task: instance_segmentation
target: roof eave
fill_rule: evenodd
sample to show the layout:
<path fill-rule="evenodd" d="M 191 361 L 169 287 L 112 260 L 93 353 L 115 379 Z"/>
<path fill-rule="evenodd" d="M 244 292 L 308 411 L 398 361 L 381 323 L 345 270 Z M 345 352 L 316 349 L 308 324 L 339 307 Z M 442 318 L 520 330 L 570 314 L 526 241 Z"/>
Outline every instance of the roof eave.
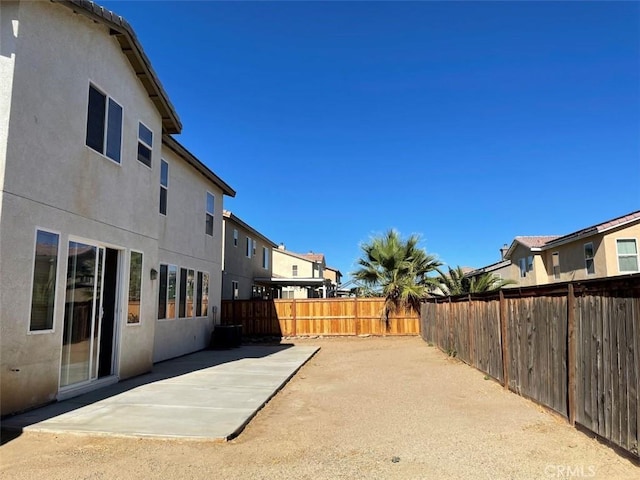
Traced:
<path fill-rule="evenodd" d="M 51 0 L 52 2 L 61 4 L 71 9 L 77 14 L 81 14 L 108 27 L 110 35 L 115 36 L 124 54 L 131 65 L 137 77 L 146 89 L 151 100 L 161 116 L 163 133 L 172 134 L 179 133 L 182 129 L 182 124 L 170 100 L 141 45 L 138 40 L 133 29 L 125 19 L 91 1 L 85 0 Z"/>
<path fill-rule="evenodd" d="M 164 145 L 165 145 L 172 150 L 182 158 L 183 158 L 205 177 L 212 182 L 222 190 L 224 194 L 231 197 L 235 197 L 236 193 L 230 186 L 214 173 L 175 139 L 169 135 L 163 135 L 162 140 Z"/>

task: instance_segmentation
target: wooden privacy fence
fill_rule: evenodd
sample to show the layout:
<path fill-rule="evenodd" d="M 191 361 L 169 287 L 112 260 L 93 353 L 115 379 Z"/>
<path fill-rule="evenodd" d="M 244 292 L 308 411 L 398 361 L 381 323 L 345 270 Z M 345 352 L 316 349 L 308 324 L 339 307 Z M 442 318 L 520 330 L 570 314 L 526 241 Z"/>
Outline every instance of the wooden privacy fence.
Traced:
<path fill-rule="evenodd" d="M 550 408 L 566 417 L 572 424 L 577 423 L 637 456 L 640 430 L 640 274 L 626 277 L 516 289 L 505 289 L 497 293 L 427 300 L 421 308 L 422 338 L 496 379 L 507 388 Z"/>
<path fill-rule="evenodd" d="M 379 298 L 333 298 L 326 299 L 223 300 L 221 307 L 221 324 L 242 324 L 244 335 L 295 336 L 320 335 L 332 336 L 377 335 L 420 335 L 420 318 L 417 312 L 403 310 L 391 316 L 388 330 L 380 319 L 384 300 Z"/>

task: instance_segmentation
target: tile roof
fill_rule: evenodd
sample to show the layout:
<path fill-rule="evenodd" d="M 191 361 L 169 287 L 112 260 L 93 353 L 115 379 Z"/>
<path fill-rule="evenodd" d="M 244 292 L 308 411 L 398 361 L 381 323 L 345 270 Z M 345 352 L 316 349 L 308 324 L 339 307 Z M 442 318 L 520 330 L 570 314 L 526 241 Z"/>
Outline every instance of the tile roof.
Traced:
<path fill-rule="evenodd" d="M 588 227 L 554 239 L 547 242 L 549 247 L 560 243 L 564 243 L 575 240 L 580 238 L 609 230 L 613 228 L 637 221 L 640 221 L 640 210 Z"/>
<path fill-rule="evenodd" d="M 514 237 L 518 242 L 529 248 L 539 248 L 543 246 L 548 242 L 560 237 L 557 235 L 548 235 L 546 236 L 520 236 Z"/>

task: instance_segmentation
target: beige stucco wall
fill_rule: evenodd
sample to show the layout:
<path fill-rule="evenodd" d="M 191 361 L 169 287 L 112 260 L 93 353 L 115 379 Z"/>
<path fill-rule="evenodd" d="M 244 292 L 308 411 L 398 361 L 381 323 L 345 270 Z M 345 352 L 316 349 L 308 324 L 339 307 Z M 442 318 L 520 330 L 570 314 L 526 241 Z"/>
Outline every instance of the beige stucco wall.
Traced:
<path fill-rule="evenodd" d="M 238 299 L 250 299 L 252 295 L 252 286 L 256 283 L 254 278 L 270 278 L 272 274 L 273 260 L 272 245 L 268 243 L 262 238 L 236 222 L 233 218 L 224 217 L 224 265 L 222 285 L 222 299 L 233 299 L 232 281 L 238 282 Z M 249 258 L 246 254 L 246 244 L 248 237 L 256 241 L 256 253 Z M 263 248 L 266 248 L 268 259 L 268 268 L 263 268 Z M 234 230 L 238 231 L 238 244 L 234 247 Z"/>
<path fill-rule="evenodd" d="M 606 232 L 604 239 L 604 263 L 606 270 L 608 276 L 613 276 L 627 274 L 631 272 L 621 272 L 619 266 L 617 252 L 617 239 L 636 239 L 636 247 L 640 252 L 640 222 L 637 223 L 624 227 Z"/>
<path fill-rule="evenodd" d="M 121 260 L 119 273 L 121 300 L 118 321 L 119 354 L 115 373 L 123 378 L 151 370 L 156 306 L 156 283 L 149 278 L 150 265 L 158 265 L 157 232 L 157 210 L 159 187 L 160 117 L 108 29 L 62 6 L 47 2 L 21 2 L 17 18 L 19 23 L 6 151 L 6 168 L 3 186 L 0 239 L 0 315 L 2 333 L 0 344 L 1 365 L 2 415 L 41 404 L 55 398 L 58 388 L 65 295 L 67 242 L 71 238 L 119 249 Z M 37 226 L 60 233 L 55 319 L 53 332 L 33 334 L 28 332 L 35 235 Z M 85 146 L 87 99 L 90 80 L 110 95 L 123 107 L 122 164 L 118 165 Z M 144 254 L 140 326 L 127 326 L 124 321 L 128 274 L 128 260 L 131 248 Z M 152 170 L 136 160 L 138 121 L 143 121 L 154 133 L 154 162 Z M 2 34 L 4 39 L 6 18 L 4 1 L 2 7 Z M 1 55 L 4 73 L 8 57 Z M 8 15 L 12 23 L 15 15 Z"/>
<path fill-rule="evenodd" d="M 531 252 L 531 250 L 523 245 L 519 244 L 514 250 L 510 258 L 513 263 L 505 269 L 506 273 L 505 278 L 510 278 L 518 283 L 510 286 L 527 286 L 538 285 L 543 283 L 547 283 L 547 279 L 546 268 L 539 252 Z M 519 258 L 526 258 L 529 256 L 534 256 L 534 267 L 532 272 L 528 272 L 524 278 L 520 276 Z"/>
<path fill-rule="evenodd" d="M 544 260 L 548 278 L 547 283 L 585 280 L 587 279 L 603 277 L 607 276 L 605 264 L 605 253 L 602 247 L 602 235 L 597 235 L 591 237 L 555 247 L 550 248 L 543 252 Z M 587 274 L 584 252 L 584 245 L 592 242 L 594 251 L 594 256 L 595 274 Z M 557 251 L 559 255 L 560 275 L 560 279 L 555 279 L 553 273 L 553 253 Z"/>
<path fill-rule="evenodd" d="M 6 2 L 0 2 L 0 192 L 4 184 L 4 179 L 6 152 L 12 90 L 15 60 L 15 51 L 17 44 L 19 5 L 17 2 Z M 1 216 L 2 197 L 0 194 L 0 214 Z"/>
<path fill-rule="evenodd" d="M 293 277 L 292 272 L 293 265 L 297 265 L 298 269 L 297 277 L 304 278 L 313 278 L 313 262 L 297 257 L 291 255 L 276 248 L 273 248 L 273 272 L 274 276 L 289 278 Z"/>
<path fill-rule="evenodd" d="M 203 349 L 209 344 L 211 332 L 215 322 L 219 321 L 222 259 L 222 223 L 223 195 L 221 189 L 213 184 L 169 148 L 163 147 L 162 157 L 169 165 L 169 176 L 167 202 L 167 216 L 160 215 L 156 204 L 154 211 L 159 223 L 159 261 L 155 268 L 159 271 L 159 263 L 174 265 L 180 267 L 208 273 L 210 277 L 209 290 L 209 311 L 200 317 L 168 319 L 156 320 L 153 360 L 155 362 Z M 205 228 L 206 192 L 214 194 L 214 227 L 213 236 L 206 235 Z M 157 319 L 157 303 L 154 314 Z"/>

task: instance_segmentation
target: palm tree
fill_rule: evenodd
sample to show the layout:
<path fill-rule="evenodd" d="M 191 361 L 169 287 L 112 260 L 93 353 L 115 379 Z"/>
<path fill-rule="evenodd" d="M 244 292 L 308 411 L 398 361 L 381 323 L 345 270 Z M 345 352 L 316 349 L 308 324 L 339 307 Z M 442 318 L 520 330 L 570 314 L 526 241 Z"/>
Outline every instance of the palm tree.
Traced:
<path fill-rule="evenodd" d="M 427 275 L 436 270 L 441 264 L 435 256 L 428 255 L 424 249 L 418 247 L 420 236 L 413 234 L 407 240 L 402 240 L 397 230 L 391 229 L 381 236 L 373 238 L 370 242 L 362 245 L 363 257 L 358 260 L 359 269 L 352 273 L 352 277 L 386 299 L 380 317 L 389 328 L 389 315 L 401 307 L 408 307 L 420 311 L 420 300 L 425 297 L 433 286 L 435 279 Z"/>
<path fill-rule="evenodd" d="M 439 288 L 442 293 L 447 296 L 452 296 L 473 293 L 480 293 L 498 290 L 504 286 L 516 283 L 512 280 L 503 279 L 492 273 L 486 273 L 476 277 L 470 277 L 466 275 L 460 266 L 453 268 L 449 267 L 448 274 L 444 274 L 441 270 L 437 269 L 439 276 L 437 279 Z"/>

